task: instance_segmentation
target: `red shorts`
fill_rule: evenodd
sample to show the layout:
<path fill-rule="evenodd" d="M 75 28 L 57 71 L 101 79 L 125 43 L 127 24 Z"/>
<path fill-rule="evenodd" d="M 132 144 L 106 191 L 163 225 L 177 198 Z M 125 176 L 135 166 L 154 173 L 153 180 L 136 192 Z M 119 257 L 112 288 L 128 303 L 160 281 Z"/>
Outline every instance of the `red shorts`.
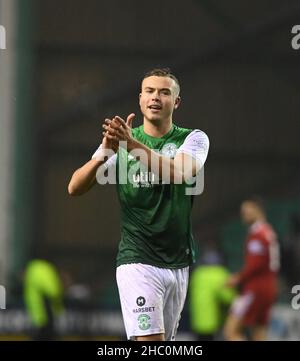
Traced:
<path fill-rule="evenodd" d="M 270 312 L 273 304 L 275 300 L 274 294 L 266 293 L 251 291 L 247 291 L 237 298 L 234 302 L 231 308 L 231 312 L 238 318 L 242 320 L 242 324 L 245 326 L 253 326 L 257 325 L 266 326 L 268 323 L 270 316 Z"/>

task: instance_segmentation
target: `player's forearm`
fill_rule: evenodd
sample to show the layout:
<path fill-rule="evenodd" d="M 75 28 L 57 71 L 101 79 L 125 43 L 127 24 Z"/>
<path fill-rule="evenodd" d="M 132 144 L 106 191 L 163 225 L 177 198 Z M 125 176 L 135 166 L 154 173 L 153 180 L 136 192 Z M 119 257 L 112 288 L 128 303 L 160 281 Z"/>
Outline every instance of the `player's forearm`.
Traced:
<path fill-rule="evenodd" d="M 181 183 L 187 178 L 183 171 L 181 164 L 176 164 L 172 158 L 166 157 L 159 154 L 154 151 L 143 144 L 134 139 L 130 142 L 128 142 L 128 152 L 136 151 L 138 156 L 140 157 L 140 162 L 147 167 L 147 169 L 155 174 L 161 179 L 165 181 L 169 181 L 172 183 Z"/>
<path fill-rule="evenodd" d="M 95 184 L 96 174 L 98 169 L 104 162 L 104 160 L 100 160 L 92 159 L 83 166 L 75 171 L 73 174 L 68 186 L 68 190 L 69 194 L 73 196 L 77 196 L 81 195 L 85 193 Z"/>

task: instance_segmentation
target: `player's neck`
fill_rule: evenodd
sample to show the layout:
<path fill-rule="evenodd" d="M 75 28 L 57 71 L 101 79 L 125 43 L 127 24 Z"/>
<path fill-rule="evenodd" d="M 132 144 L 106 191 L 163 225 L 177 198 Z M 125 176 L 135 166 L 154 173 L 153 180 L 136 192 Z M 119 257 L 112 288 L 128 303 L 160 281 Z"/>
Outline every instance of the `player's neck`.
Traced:
<path fill-rule="evenodd" d="M 172 120 L 171 118 L 167 120 L 159 121 L 153 121 L 153 122 L 145 118 L 144 119 L 144 132 L 148 135 L 159 138 L 162 137 L 170 131 L 172 127 Z"/>
<path fill-rule="evenodd" d="M 255 219 L 250 225 L 251 226 L 256 225 L 262 223 L 266 223 L 266 218 L 264 217 L 259 217 Z"/>

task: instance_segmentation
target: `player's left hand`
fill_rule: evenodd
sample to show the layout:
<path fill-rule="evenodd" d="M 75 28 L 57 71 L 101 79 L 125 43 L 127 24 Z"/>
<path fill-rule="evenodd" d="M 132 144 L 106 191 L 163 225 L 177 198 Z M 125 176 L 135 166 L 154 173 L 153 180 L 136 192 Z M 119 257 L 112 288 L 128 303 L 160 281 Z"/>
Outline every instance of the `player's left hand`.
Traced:
<path fill-rule="evenodd" d="M 103 134 L 102 147 L 105 149 L 111 149 L 116 153 L 118 150 L 119 145 L 117 141 L 110 139 L 106 136 L 106 132 L 103 132 Z M 109 126 L 111 124 L 116 122 L 116 120 L 115 119 L 109 120 L 111 119 L 105 119 L 105 123 Z"/>
<path fill-rule="evenodd" d="M 107 123 L 103 125 L 104 130 L 105 128 L 107 138 L 116 141 L 123 141 L 130 142 L 132 139 L 132 123 L 135 116 L 135 115 L 136 114 L 132 113 L 127 117 L 126 123 L 121 117 L 117 116 L 114 117 L 115 121 L 116 122 L 112 122 L 108 125 Z"/>

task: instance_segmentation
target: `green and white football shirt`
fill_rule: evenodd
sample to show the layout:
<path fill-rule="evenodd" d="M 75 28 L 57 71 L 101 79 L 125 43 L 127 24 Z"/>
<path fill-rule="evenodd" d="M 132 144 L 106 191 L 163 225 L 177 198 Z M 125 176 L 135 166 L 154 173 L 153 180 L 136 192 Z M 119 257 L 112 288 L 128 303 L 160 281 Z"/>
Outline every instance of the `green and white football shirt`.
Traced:
<path fill-rule="evenodd" d="M 141 263 L 166 268 L 184 268 L 194 262 L 195 256 L 195 245 L 191 228 L 191 222 L 192 196 L 186 194 L 187 184 L 166 184 L 158 179 L 156 174 L 152 173 L 131 154 L 124 149 L 120 148 L 117 154 L 109 159 L 103 166 L 107 167 L 116 166 L 116 176 L 117 190 L 121 208 L 121 237 L 117 259 L 117 266 L 130 263 Z M 132 130 L 133 137 L 150 148 L 165 156 L 173 158 L 179 152 L 187 153 L 195 158 L 203 165 L 207 156 L 209 145 L 208 137 L 203 131 L 182 128 L 173 124 L 172 129 L 160 139 L 147 135 L 144 131 L 143 125 Z M 93 157 L 97 157 L 98 149 Z"/>

